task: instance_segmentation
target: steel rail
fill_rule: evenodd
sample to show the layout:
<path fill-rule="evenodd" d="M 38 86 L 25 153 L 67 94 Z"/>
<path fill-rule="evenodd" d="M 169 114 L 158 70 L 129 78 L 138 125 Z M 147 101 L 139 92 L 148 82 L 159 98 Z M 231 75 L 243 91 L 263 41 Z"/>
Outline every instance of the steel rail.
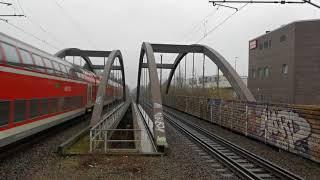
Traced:
<path fill-rule="evenodd" d="M 167 118 L 169 122 L 182 131 L 194 140 L 204 148 L 208 152 L 219 158 L 222 156 L 220 161 L 225 164 L 232 169 L 234 173 L 235 173 L 241 177 L 247 179 L 264 179 L 260 177 L 259 178 L 259 174 L 253 173 L 248 169 L 243 166 L 239 163 L 226 156 L 225 154 L 221 153 L 218 155 L 216 155 L 216 150 L 206 142 L 193 134 L 184 127 L 173 121 L 173 119 L 176 119 L 186 126 L 192 129 L 205 136 L 211 140 L 214 141 L 230 150 L 240 156 L 244 158 L 253 164 L 263 168 L 267 172 L 279 179 L 286 179 L 299 180 L 304 179 L 264 159 L 235 145 L 228 141 L 218 136 L 199 126 L 189 122 L 185 122 L 186 117 L 182 117 L 167 110 L 164 110 L 165 114 L 164 114 Z"/>
<path fill-rule="evenodd" d="M 185 128 L 177 123 L 165 114 L 164 116 L 165 116 L 167 121 L 179 130 L 181 131 L 188 136 L 194 141 L 198 144 L 207 152 L 212 156 L 216 157 L 222 163 L 228 167 L 235 173 L 239 176 L 244 179 L 256 180 L 259 179 L 259 180 L 262 178 L 256 178 L 255 175 L 237 163 L 235 163 L 232 161 L 222 153 L 211 147 L 210 145 L 200 138 L 196 136 Z"/>

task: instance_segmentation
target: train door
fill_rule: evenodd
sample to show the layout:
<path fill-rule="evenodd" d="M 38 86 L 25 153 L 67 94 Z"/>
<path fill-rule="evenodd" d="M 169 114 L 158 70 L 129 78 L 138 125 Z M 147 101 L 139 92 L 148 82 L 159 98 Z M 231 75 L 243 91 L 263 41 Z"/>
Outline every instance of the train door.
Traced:
<path fill-rule="evenodd" d="M 92 103 L 92 84 L 88 84 L 87 91 L 87 106 L 90 107 L 91 107 Z"/>

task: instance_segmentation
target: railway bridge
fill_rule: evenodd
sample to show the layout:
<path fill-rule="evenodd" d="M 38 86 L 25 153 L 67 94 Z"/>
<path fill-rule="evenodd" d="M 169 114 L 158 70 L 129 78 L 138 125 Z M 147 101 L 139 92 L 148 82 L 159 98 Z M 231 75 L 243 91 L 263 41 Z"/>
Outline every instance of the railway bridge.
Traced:
<path fill-rule="evenodd" d="M 230 141 L 216 133 L 218 128 L 233 132 L 238 136 L 251 139 L 278 149 L 298 155 L 319 163 L 319 158 L 315 127 L 320 124 L 311 119 L 317 118 L 318 112 L 317 108 L 298 105 L 257 102 L 242 78 L 225 58 L 213 48 L 201 44 L 183 45 L 142 42 L 138 63 L 137 86 L 130 91 L 126 83 L 124 63 L 121 50 L 103 51 L 68 48 L 51 55 L 33 47 L 19 41 L 15 44 L 10 40 L 11 45 L 16 47 L 20 63 L 14 63 L 5 48 L 10 48 L 0 43 L 4 59 L 0 59 L 1 64 L 0 69 L 1 73 L 13 73 L 9 69 L 19 67 L 19 75 L 32 76 L 34 82 L 44 82 L 57 92 L 38 92 L 37 98 L 20 100 L 16 96 L 0 102 L 0 120 L 0 158 L 5 157 L 14 150 L 23 149 L 26 145 L 55 132 L 76 122 L 85 120 L 82 128 L 74 132 L 58 146 L 58 152 L 62 155 L 90 155 L 95 154 L 167 156 L 176 144 L 169 140 L 173 132 L 183 135 L 187 144 L 198 151 L 214 168 L 222 177 L 236 177 L 244 179 L 301 179 L 301 177 L 241 147 L 236 143 Z M 27 66 L 23 66 L 19 64 L 26 64 L 29 55 L 32 59 L 32 63 Z M 79 63 L 75 62 L 80 59 Z"/>

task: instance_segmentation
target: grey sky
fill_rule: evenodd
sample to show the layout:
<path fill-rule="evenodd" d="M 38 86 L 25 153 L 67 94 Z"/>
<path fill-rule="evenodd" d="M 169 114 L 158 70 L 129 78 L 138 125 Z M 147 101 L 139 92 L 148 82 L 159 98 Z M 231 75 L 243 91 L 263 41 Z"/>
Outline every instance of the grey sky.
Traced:
<path fill-rule="evenodd" d="M 94 49 L 105 50 L 120 49 L 124 57 L 127 83 L 132 87 L 136 86 L 136 80 L 139 53 L 142 42 L 189 44 L 197 42 L 203 35 L 205 31 L 209 31 L 216 26 L 225 18 L 235 11 L 231 9 L 213 7 L 207 0 L 123 0 L 119 1 L 87 0 L 19 0 L 22 8 L 31 21 L 25 18 L 10 18 L 9 22 L 33 34 L 60 49 L 68 47 L 75 47 L 83 49 Z M 206 44 L 214 48 L 221 54 L 233 65 L 235 57 L 238 57 L 237 68 L 240 75 L 247 74 L 248 64 L 248 41 L 262 34 L 267 30 L 272 30 L 290 22 L 298 20 L 320 18 L 320 10 L 308 5 L 257 5 L 249 4 L 199 43 Z M 57 52 L 57 50 L 32 37 L 31 37 L 3 22 L 0 22 L 0 31 L 51 53 Z M 18 0 L 5 0 L 13 3 L 15 7 L 0 6 L 1 14 L 16 13 L 23 13 L 18 5 Z M 213 65 L 207 67 L 207 74 L 216 71 Z M 206 24 L 199 22 L 209 14 Z M 173 56 L 166 56 L 166 62 Z M 40 30 L 39 23 L 46 31 Z M 234 6 L 241 7 L 242 3 Z"/>

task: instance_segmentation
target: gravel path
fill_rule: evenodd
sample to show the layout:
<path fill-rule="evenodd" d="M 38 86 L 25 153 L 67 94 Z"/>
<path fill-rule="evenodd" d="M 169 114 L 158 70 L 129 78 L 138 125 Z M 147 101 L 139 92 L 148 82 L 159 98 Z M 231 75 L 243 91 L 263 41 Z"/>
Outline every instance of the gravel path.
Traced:
<path fill-rule="evenodd" d="M 63 158 L 61 157 L 54 162 L 49 167 L 35 173 L 31 178 L 34 179 L 41 177 L 40 179 L 223 179 L 218 172 L 213 171 L 213 169 L 200 155 L 186 144 L 189 140 L 170 126 L 167 124 L 167 136 L 169 147 L 168 155 L 160 157 L 158 156 L 106 156 L 102 155 L 82 156 L 75 156 Z M 224 178 L 228 180 L 232 178 Z"/>
<path fill-rule="evenodd" d="M 318 180 L 320 177 L 320 164 L 314 162 L 310 160 L 304 158 L 292 153 L 287 152 L 283 150 L 279 150 L 275 148 L 257 141 L 238 134 L 232 132 L 219 126 L 212 124 L 203 120 L 200 120 L 192 116 L 188 116 L 191 117 L 187 120 L 194 122 L 204 128 L 213 132 L 217 135 L 222 137 L 247 150 L 264 158 L 302 177 L 309 180 Z M 173 111 L 178 114 L 182 112 L 174 110 Z"/>
<path fill-rule="evenodd" d="M 63 131 L 44 139 L 40 142 L 34 144 L 26 149 L 15 154 L 14 157 L 9 157 L 0 162 L 0 179 L 6 179 L 10 180 L 17 179 L 29 179 L 25 177 L 31 177 L 38 172 L 50 169 L 51 164 L 57 161 L 59 158 L 56 154 L 57 147 L 63 142 L 69 138 L 83 128 L 88 125 L 88 121 L 82 121 L 71 127 L 69 127 Z"/>
<path fill-rule="evenodd" d="M 13 158 L 8 159 L 0 163 L 0 178 L 3 179 L 64 179 L 151 179 L 235 179 L 235 178 L 222 176 L 223 167 L 216 163 L 208 162 L 205 154 L 183 135 L 168 124 L 166 125 L 167 138 L 169 146 L 168 155 L 160 157 L 158 156 L 109 156 L 99 155 L 83 156 L 61 157 L 55 153 L 57 146 L 77 131 L 87 124 L 85 122 L 53 136 L 40 143 L 36 144 L 24 151 L 19 153 Z"/>
<path fill-rule="evenodd" d="M 183 179 L 236 179 L 233 176 L 229 177 L 224 175 L 231 173 L 224 170 L 223 166 L 216 162 L 212 162 L 205 153 L 191 142 L 182 134 L 166 123 L 167 140 L 169 145 L 168 155 L 160 157 L 154 156 L 107 156 L 101 155 L 61 157 L 55 153 L 57 146 L 70 137 L 80 129 L 84 128 L 88 122 L 81 122 L 81 123 L 46 139 L 42 142 L 35 144 L 31 147 L 19 153 L 14 157 L 0 162 L 0 179 L 85 179 Z M 320 175 L 320 166 L 316 163 L 293 154 L 281 151 L 279 152 L 272 148 L 256 141 L 247 138 L 206 122 L 191 118 L 191 120 L 225 138 L 240 146 L 296 173 L 307 179 L 317 179 Z"/>

